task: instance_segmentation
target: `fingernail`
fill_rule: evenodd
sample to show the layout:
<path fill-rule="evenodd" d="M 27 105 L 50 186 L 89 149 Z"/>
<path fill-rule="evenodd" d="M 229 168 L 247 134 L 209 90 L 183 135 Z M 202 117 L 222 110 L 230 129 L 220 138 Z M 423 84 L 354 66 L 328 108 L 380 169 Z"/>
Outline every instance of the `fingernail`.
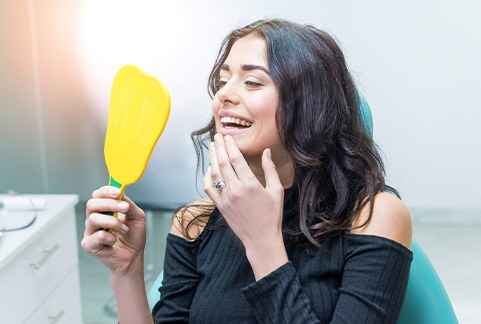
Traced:
<path fill-rule="evenodd" d="M 271 159 L 271 151 L 268 147 L 266 150 L 266 154 L 269 159 Z"/>
<path fill-rule="evenodd" d="M 120 211 L 125 211 L 127 210 L 129 206 L 127 202 L 121 201 L 123 202 L 119 202 L 117 205 L 117 209 Z"/>
<path fill-rule="evenodd" d="M 217 133 L 217 134 L 214 135 L 214 139 L 215 141 L 219 141 L 221 137 L 221 135 Z"/>
<path fill-rule="evenodd" d="M 110 187 L 109 190 L 109 192 L 110 196 L 115 197 L 117 197 L 119 195 L 120 191 L 119 189 L 114 187 Z"/>

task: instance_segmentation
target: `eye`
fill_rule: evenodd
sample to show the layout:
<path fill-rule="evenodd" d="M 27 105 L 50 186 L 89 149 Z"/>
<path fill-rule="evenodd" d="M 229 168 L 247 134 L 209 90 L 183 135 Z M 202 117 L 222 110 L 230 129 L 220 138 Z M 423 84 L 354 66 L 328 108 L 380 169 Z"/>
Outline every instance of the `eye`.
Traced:
<path fill-rule="evenodd" d="M 228 82 L 224 80 L 220 80 L 218 82 L 217 81 L 218 89 L 220 89 Z"/>
<path fill-rule="evenodd" d="M 226 77 L 219 77 L 219 79 L 217 83 L 218 89 L 220 89 L 227 84 L 228 80 L 228 78 Z"/>
<path fill-rule="evenodd" d="M 247 80 L 243 83 L 247 86 L 251 88 L 255 88 L 259 87 L 263 85 L 262 83 L 250 80 Z"/>

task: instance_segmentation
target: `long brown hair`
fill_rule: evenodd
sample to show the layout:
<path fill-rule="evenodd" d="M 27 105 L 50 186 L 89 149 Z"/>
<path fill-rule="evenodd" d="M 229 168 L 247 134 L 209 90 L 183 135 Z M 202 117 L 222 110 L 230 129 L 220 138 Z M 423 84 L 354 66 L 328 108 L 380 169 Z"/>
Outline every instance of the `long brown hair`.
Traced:
<path fill-rule="evenodd" d="M 295 170 L 294 189 L 298 198 L 295 209 L 297 220 L 293 226 L 285 228 L 285 236 L 289 240 L 319 247 L 323 236 L 351 229 L 355 217 L 366 204 L 373 201 L 376 193 L 387 190 L 398 193 L 385 184 L 383 162 L 375 143 L 362 127 L 358 92 L 346 64 L 344 56 L 336 41 L 329 34 L 314 27 L 283 20 L 261 20 L 235 30 L 224 39 L 208 81 L 209 95 L 213 97 L 219 88 L 219 72 L 233 45 L 238 39 L 251 35 L 263 38 L 266 43 L 268 65 L 271 77 L 279 92 L 279 104 L 276 115 L 279 135 L 284 146 L 290 154 Z M 198 169 L 205 167 L 204 152 L 215 133 L 215 123 L 213 117 L 207 125 L 191 134 L 199 160 Z M 211 207 L 206 213 L 212 213 Z M 371 208 L 368 221 L 372 214 Z"/>

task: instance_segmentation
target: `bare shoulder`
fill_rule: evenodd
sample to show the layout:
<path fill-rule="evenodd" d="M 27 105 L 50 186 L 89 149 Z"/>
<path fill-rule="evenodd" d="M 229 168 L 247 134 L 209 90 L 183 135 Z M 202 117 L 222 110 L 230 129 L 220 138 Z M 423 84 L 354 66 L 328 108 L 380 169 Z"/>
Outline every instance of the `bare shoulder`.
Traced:
<path fill-rule="evenodd" d="M 366 204 L 353 222 L 354 229 L 350 233 L 357 234 L 374 235 L 384 237 L 395 241 L 411 249 L 412 235 L 412 223 L 411 216 L 407 207 L 399 198 L 392 194 L 385 192 L 375 195 L 372 217 L 370 221 L 366 224 L 369 214 L 370 204 Z"/>
<path fill-rule="evenodd" d="M 202 232 L 208 220 L 207 214 L 209 214 L 214 210 L 214 205 L 210 198 L 203 198 L 189 204 L 178 210 L 173 219 L 171 229 L 171 233 L 190 241 L 195 240 Z"/>

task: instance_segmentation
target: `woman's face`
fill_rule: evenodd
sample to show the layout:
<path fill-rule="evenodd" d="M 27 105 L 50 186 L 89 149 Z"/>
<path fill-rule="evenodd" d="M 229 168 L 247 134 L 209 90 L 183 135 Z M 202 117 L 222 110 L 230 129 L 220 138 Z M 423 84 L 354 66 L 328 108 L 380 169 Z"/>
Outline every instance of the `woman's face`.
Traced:
<path fill-rule="evenodd" d="M 232 47 L 219 73 L 220 88 L 215 95 L 213 102 L 213 111 L 216 124 L 216 132 L 225 135 L 231 135 L 247 160 L 259 158 L 265 148 L 271 148 L 273 160 L 286 159 L 290 160 L 286 151 L 283 147 L 278 134 L 276 122 L 276 112 L 279 101 L 279 94 L 269 74 L 265 41 L 261 38 L 253 36 L 247 36 L 236 41 Z"/>

